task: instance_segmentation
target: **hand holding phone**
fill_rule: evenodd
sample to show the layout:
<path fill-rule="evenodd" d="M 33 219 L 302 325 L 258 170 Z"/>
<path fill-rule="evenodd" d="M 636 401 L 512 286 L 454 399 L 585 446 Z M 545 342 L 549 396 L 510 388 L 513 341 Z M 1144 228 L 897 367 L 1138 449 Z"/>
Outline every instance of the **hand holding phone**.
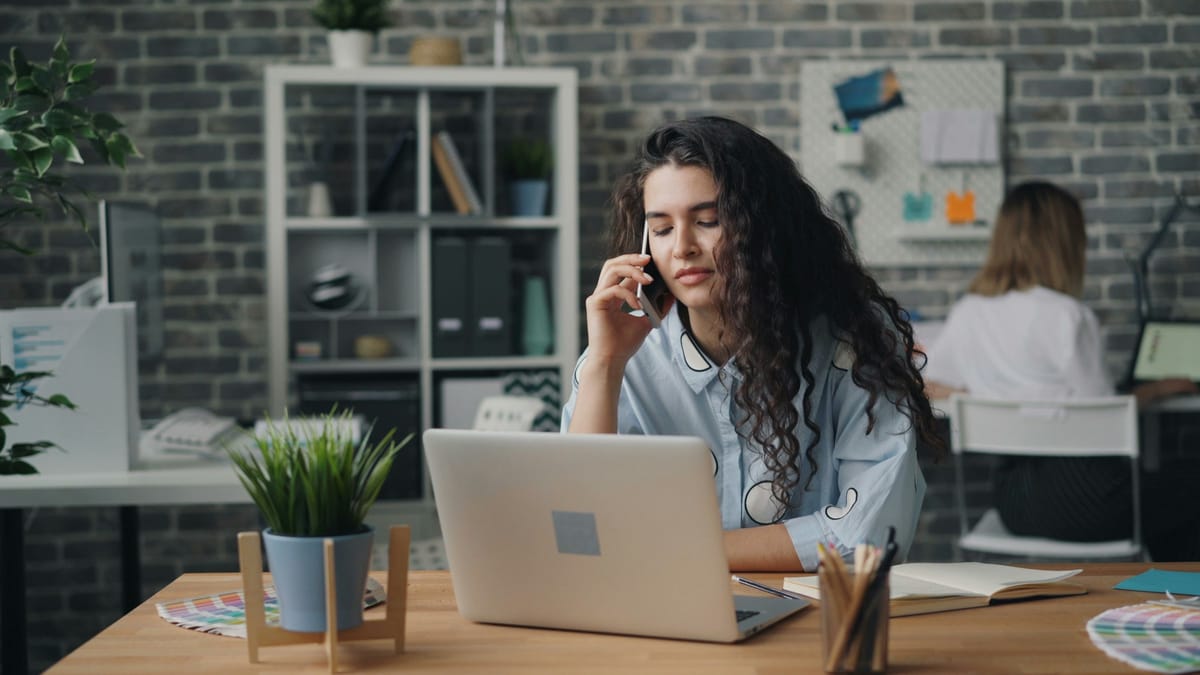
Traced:
<path fill-rule="evenodd" d="M 639 284 L 636 293 L 644 314 L 650 322 L 653 328 L 661 328 L 663 309 L 663 300 L 666 295 L 666 289 L 652 260 L 646 265 L 645 270 L 654 280 L 650 285 Z M 648 220 L 644 220 L 641 254 L 646 255 L 648 251 Z"/>

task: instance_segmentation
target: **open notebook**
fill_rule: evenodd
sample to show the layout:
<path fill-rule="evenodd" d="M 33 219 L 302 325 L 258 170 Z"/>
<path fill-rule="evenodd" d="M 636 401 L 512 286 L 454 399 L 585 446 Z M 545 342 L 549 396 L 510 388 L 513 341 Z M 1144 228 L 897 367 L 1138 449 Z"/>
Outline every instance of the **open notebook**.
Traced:
<path fill-rule="evenodd" d="M 1037 570 L 998 564 L 965 562 L 961 563 L 910 563 L 893 566 L 889 580 L 892 617 L 985 606 L 996 600 L 1010 600 L 1039 597 L 1085 594 L 1084 586 L 1064 581 L 1082 570 Z M 785 589 L 815 599 L 820 600 L 818 577 L 814 576 L 786 577 L 783 584 Z"/>

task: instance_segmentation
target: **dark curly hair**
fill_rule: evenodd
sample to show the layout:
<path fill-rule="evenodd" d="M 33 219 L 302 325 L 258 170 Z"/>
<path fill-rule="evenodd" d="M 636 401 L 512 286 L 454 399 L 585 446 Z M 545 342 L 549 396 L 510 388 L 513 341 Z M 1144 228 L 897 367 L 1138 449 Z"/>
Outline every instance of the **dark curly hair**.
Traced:
<path fill-rule="evenodd" d="M 816 318 L 826 316 L 834 334 L 852 346 L 856 358 L 850 373 L 854 383 L 869 392 L 867 433 L 875 427 L 875 405 L 881 397 L 900 408 L 927 443 L 940 452 L 945 443 L 935 434 L 933 416 L 918 366 L 914 364 L 913 331 L 898 303 L 885 293 L 860 264 L 842 228 L 824 211 L 816 191 L 802 178 L 793 160 L 770 140 L 740 123 L 720 117 L 704 117 L 669 123 L 652 132 L 641 146 L 630 171 L 615 185 L 610 243 L 613 256 L 638 250 L 644 214 L 643 188 L 647 175 L 663 165 L 694 166 L 709 170 L 718 188 L 717 213 L 723 235 L 714 260 L 720 280 L 714 301 L 725 322 L 720 339 L 744 377 L 734 392 L 734 400 L 746 416 L 737 422 L 762 449 L 764 464 L 773 476 L 773 493 L 786 513 L 790 493 L 803 479 L 807 488 L 818 468 L 813 451 L 822 432 L 812 417 L 815 378 L 810 364 L 813 350 L 811 327 Z M 797 430 L 801 417 L 814 437 L 803 453 L 811 472 L 803 472 Z M 803 386 L 802 411 L 792 403 Z"/>

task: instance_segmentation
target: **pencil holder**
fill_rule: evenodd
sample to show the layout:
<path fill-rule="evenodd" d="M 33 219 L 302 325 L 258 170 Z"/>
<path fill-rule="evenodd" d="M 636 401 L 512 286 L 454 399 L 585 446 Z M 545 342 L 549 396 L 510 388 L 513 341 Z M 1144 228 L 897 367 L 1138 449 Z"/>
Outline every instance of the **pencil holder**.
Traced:
<path fill-rule="evenodd" d="M 820 609 L 822 624 L 822 655 L 825 673 L 884 673 L 887 668 L 889 605 L 889 589 L 886 577 L 875 584 L 864 583 L 862 594 L 855 593 L 857 577 L 852 574 L 847 576 L 850 588 L 843 594 L 829 592 L 837 583 L 828 578 L 833 575 L 823 564 L 818 571 L 821 592 Z"/>

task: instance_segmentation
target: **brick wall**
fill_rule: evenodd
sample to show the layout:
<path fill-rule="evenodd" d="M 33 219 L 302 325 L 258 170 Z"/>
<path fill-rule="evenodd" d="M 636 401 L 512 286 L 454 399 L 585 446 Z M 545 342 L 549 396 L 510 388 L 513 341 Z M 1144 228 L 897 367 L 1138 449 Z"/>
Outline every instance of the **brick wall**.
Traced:
<path fill-rule="evenodd" d="M 575 67 L 580 74 L 581 286 L 590 289 L 600 260 L 605 198 L 640 136 L 661 121 L 702 113 L 727 114 L 754 125 L 800 157 L 798 65 L 809 58 L 997 58 L 1007 63 L 1006 171 L 1010 181 L 1038 177 L 1059 181 L 1085 199 L 1091 243 L 1086 299 L 1110 330 L 1110 366 L 1119 372 L 1134 338 L 1134 304 L 1125 253 L 1140 251 L 1178 190 L 1200 196 L 1200 4 L 1193 0 L 1066 0 L 926 2 L 739 2 L 683 0 L 512 0 L 527 64 Z M 146 157 L 123 174 L 91 165 L 74 173 L 99 197 L 150 202 L 166 224 L 167 352 L 163 362 L 142 372 L 141 391 L 145 418 L 193 405 L 250 417 L 265 407 L 261 67 L 270 62 L 325 62 L 324 36 L 308 16 L 311 0 L 122 0 L 8 0 L 0 5 L 0 45 L 18 44 L 40 59 L 62 32 L 78 58 L 97 58 L 98 107 L 118 113 Z M 29 523 L 27 556 L 30 573 L 31 652 L 35 669 L 43 668 L 118 617 L 116 515 L 109 509 L 41 509 Z M 183 571 L 233 569 L 233 533 L 256 523 L 248 507 L 143 509 L 147 594 Z M 44 251 L 34 259 L 0 256 L 0 307 L 53 304 L 98 270 L 97 253 L 74 228 L 63 225 L 23 228 L 22 240 Z M 460 36 L 469 64 L 491 63 L 491 0 L 394 1 L 395 27 L 382 34 L 377 60 L 403 64 L 411 38 L 432 33 Z M 1200 316 L 1200 233 L 1194 213 L 1170 232 L 1152 264 L 1154 298 L 1182 315 Z M 879 279 L 907 306 L 940 317 L 968 283 L 971 268 L 876 269 Z M 933 559 L 951 556 L 952 506 L 949 464 L 927 467 L 930 493 L 914 558 Z M 987 486 L 985 468 L 970 472 L 981 493 Z"/>

